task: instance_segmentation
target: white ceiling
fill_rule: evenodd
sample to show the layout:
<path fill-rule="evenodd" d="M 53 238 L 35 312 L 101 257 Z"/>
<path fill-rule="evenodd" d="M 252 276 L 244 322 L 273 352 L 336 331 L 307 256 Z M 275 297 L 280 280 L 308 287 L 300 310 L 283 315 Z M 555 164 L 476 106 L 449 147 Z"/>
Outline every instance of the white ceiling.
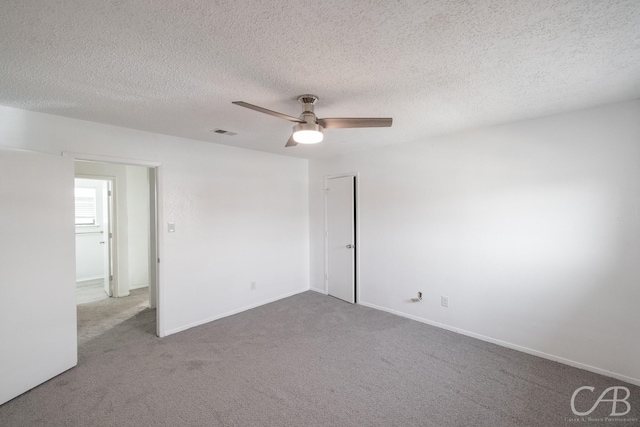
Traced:
<path fill-rule="evenodd" d="M 159 0 L 101 0 L 29 2 L 22 0 L 0 1 L 0 104 L 18 108 L 299 157 L 312 158 L 381 145 L 422 140 L 433 135 L 545 115 L 640 97 L 640 0 L 480 0 L 458 1 L 378 0 L 275 1 L 261 0 Z M 301 111 L 296 96 L 310 92 L 321 97 L 315 109 L 319 117 L 394 117 L 393 128 L 325 130 L 325 141 L 315 146 L 284 147 L 294 124 L 230 104 L 238 99 L 297 117 Z M 234 137 L 210 133 L 215 127 L 238 133 Z"/>

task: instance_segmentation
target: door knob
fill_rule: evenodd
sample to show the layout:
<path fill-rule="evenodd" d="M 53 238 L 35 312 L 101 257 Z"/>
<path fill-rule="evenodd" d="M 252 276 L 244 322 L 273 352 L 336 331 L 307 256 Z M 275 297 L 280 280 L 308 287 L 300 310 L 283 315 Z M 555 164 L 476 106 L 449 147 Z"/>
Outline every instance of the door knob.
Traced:
<path fill-rule="evenodd" d="M 346 248 L 350 249 L 354 247 L 353 245 L 349 244 L 345 246 L 347 247 Z"/>
<path fill-rule="evenodd" d="M 99 244 L 105 244 L 105 241 L 100 241 Z"/>

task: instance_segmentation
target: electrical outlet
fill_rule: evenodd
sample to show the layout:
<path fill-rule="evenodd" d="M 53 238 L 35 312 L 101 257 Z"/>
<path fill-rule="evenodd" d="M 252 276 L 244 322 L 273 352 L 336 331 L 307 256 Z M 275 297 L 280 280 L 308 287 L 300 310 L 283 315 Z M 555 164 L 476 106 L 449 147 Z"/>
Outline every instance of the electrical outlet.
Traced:
<path fill-rule="evenodd" d="M 441 305 L 444 307 L 448 307 L 449 305 L 449 300 L 448 296 L 441 296 Z"/>
<path fill-rule="evenodd" d="M 250 285 L 250 290 L 255 290 L 256 288 L 256 282 L 254 281 L 252 281 Z"/>

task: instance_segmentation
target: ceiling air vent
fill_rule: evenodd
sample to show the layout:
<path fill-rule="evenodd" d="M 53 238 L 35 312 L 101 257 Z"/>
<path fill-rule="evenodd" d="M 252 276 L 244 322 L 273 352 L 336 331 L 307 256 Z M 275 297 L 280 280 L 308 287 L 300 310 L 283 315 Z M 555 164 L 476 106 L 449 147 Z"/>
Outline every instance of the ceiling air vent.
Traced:
<path fill-rule="evenodd" d="M 228 131 L 223 129 L 216 128 L 212 130 L 209 132 L 214 133 L 221 134 L 229 136 L 237 135 L 237 133 Z"/>

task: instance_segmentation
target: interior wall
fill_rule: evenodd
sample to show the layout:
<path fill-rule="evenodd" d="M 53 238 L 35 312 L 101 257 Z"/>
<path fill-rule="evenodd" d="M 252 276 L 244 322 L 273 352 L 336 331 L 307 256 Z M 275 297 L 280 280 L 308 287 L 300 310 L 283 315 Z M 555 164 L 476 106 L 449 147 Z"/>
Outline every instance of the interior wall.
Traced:
<path fill-rule="evenodd" d="M 0 106 L 0 145 L 60 155 L 64 151 L 111 157 L 118 159 L 137 159 L 160 164 L 159 204 L 160 240 L 160 292 L 159 297 L 160 335 L 170 334 L 211 320 L 309 289 L 308 161 L 299 159 L 72 119 Z M 175 222 L 175 233 L 167 233 L 167 222 Z M 256 290 L 251 290 L 251 281 L 256 282 Z M 35 241 L 38 236 L 25 236 Z M 0 242 L 0 248 L 9 242 Z"/>
<path fill-rule="evenodd" d="M 360 271 L 360 303 L 389 311 L 639 384 L 640 324 L 640 256 L 640 100 L 426 140 L 367 150 L 310 162 L 310 188 L 311 288 L 324 292 L 324 241 L 323 176 L 359 171 Z M 420 303 L 409 302 L 420 290 L 424 296 Z M 449 308 L 441 307 L 441 296 L 449 296 Z"/>
<path fill-rule="evenodd" d="M 150 216 L 148 168 L 140 166 L 134 166 L 126 165 L 127 177 L 127 220 L 129 225 L 128 229 L 129 283 L 129 290 L 149 286 L 149 230 L 150 226 L 149 221 Z"/>

